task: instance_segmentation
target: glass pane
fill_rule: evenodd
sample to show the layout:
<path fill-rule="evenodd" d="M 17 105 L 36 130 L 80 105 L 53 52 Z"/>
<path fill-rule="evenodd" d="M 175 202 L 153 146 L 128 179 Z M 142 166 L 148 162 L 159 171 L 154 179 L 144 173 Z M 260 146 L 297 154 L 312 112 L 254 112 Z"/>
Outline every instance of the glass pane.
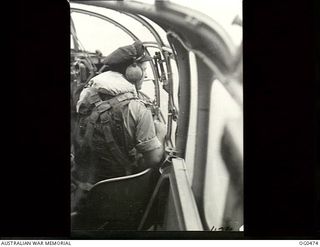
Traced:
<path fill-rule="evenodd" d="M 173 89 L 173 97 L 174 105 L 176 108 L 177 112 L 179 112 L 179 102 L 178 98 L 179 90 L 179 79 L 177 65 L 174 59 L 170 59 L 171 67 L 172 71 Z M 176 135 L 177 123 L 176 121 L 173 121 L 172 128 L 172 140 L 175 147 L 175 139 Z"/>
<path fill-rule="evenodd" d="M 73 7 L 90 11 L 106 16 L 111 19 L 116 21 L 130 30 L 133 31 L 135 36 L 142 41 L 150 41 L 154 42 L 156 41 L 154 37 L 146 27 L 145 27 L 139 22 L 131 17 L 117 11 L 112 10 L 93 6 L 85 6 L 81 4 L 76 4 L 74 3 L 70 6 Z M 117 34 L 112 34 L 114 35 L 111 35 L 113 39 L 117 40 Z"/>
<path fill-rule="evenodd" d="M 161 38 L 164 44 L 165 45 L 169 46 L 169 41 L 168 43 L 167 36 L 165 30 L 162 29 L 164 28 L 162 28 L 157 24 L 151 20 L 143 16 L 139 16 L 142 18 L 150 24 L 156 31 Z"/>
<path fill-rule="evenodd" d="M 74 49 L 74 44 L 72 35 L 70 33 L 70 48 L 73 49 Z"/>
<path fill-rule="evenodd" d="M 197 110 L 197 99 L 198 91 L 197 66 L 196 61 L 194 53 L 190 52 L 189 54 L 190 66 L 191 83 L 190 102 L 190 115 L 188 132 L 188 136 L 186 150 L 186 155 L 185 159 L 189 178 L 189 181 L 192 181 L 193 177 L 194 164 L 195 150 L 196 132 Z"/>
<path fill-rule="evenodd" d="M 154 101 L 155 99 L 155 87 L 153 82 L 154 78 L 152 71 L 151 65 L 152 64 L 148 63 L 147 68 L 145 74 L 145 78 L 142 84 L 141 90 L 142 92 L 143 93 L 148 96 L 151 101 Z M 151 53 L 150 55 L 152 55 Z"/>
<path fill-rule="evenodd" d="M 107 55 L 119 47 L 127 45 L 133 43 L 133 39 L 126 33 L 119 28 L 112 24 L 106 21 L 96 17 L 90 16 L 86 14 L 72 12 L 72 16 L 75 26 L 77 36 L 82 46 L 84 46 L 80 48 L 90 52 L 94 52 L 98 49 L 104 54 L 102 55 Z"/>
<path fill-rule="evenodd" d="M 209 129 L 208 152 L 204 196 L 204 200 L 206 219 L 211 229 L 218 230 L 221 226 L 224 231 L 226 227 L 230 227 L 237 232 L 243 223 L 242 198 L 242 193 L 243 185 L 241 175 L 243 171 L 242 160 L 238 160 L 235 164 L 231 164 L 225 161 L 225 157 L 223 157 L 222 150 L 225 146 L 222 146 L 222 139 L 227 125 L 233 122 L 236 123 L 236 128 L 233 129 L 235 135 L 234 138 L 239 140 L 237 143 L 240 153 L 242 154 L 242 135 L 243 131 L 242 126 L 242 109 L 230 95 L 222 84 L 217 79 L 213 84 L 211 95 L 211 103 Z M 233 177 L 236 170 L 241 171 L 236 175 L 239 177 Z M 228 153 L 229 157 L 234 154 Z"/>

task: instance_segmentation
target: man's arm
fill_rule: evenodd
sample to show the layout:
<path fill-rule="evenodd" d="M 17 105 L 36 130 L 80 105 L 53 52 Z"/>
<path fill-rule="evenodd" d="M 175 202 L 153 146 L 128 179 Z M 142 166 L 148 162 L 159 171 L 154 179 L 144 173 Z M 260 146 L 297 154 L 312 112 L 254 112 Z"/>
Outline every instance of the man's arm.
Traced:
<path fill-rule="evenodd" d="M 139 166 L 145 168 L 151 167 L 155 167 L 163 160 L 164 154 L 164 144 L 166 133 L 166 126 L 158 120 L 153 120 L 153 118 L 150 110 L 145 107 L 145 105 L 140 102 L 133 102 L 131 105 L 131 113 L 135 116 L 136 120 L 135 125 L 135 137 L 137 142 L 136 149 L 143 157 L 139 162 Z"/>
<path fill-rule="evenodd" d="M 163 157 L 164 151 L 162 147 L 161 147 L 154 149 L 150 151 L 143 153 L 143 167 L 149 168 L 150 167 L 152 168 L 158 166 L 161 161 L 162 161 Z"/>
<path fill-rule="evenodd" d="M 158 165 L 163 160 L 164 156 L 164 150 L 166 131 L 166 125 L 157 120 L 156 121 L 155 119 L 154 124 L 156 135 L 158 139 L 161 144 L 161 146 L 157 148 L 143 153 L 143 166 L 146 167 L 154 167 Z"/>

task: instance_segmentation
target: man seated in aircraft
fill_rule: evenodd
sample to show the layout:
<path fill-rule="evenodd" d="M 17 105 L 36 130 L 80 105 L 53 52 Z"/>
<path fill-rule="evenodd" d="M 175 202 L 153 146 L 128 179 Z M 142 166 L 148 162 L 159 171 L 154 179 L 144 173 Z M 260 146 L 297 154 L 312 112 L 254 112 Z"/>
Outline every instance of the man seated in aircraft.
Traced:
<path fill-rule="evenodd" d="M 131 45 L 120 47 L 105 58 L 104 63 L 109 70 L 93 77 L 81 93 L 77 105 L 77 111 L 79 115 L 79 121 L 77 130 L 72 172 L 72 183 L 74 191 L 80 188 L 80 195 L 83 191 L 87 191 L 97 182 L 109 178 L 133 174 L 149 168 L 157 167 L 163 159 L 164 153 L 164 141 L 166 133 L 165 125 L 154 119 L 150 111 L 143 100 L 139 99 L 138 94 L 145 76 L 146 64 L 152 58 L 145 53 L 145 48 L 141 42 L 137 41 Z M 77 204 L 80 198 L 79 191 L 74 194 L 73 204 Z"/>

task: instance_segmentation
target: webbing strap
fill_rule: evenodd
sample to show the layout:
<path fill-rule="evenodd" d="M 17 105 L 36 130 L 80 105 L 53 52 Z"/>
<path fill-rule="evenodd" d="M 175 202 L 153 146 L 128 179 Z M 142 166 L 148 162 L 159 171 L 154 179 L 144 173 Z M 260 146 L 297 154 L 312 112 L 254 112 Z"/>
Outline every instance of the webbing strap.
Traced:
<path fill-rule="evenodd" d="M 131 92 L 127 92 L 114 97 L 108 100 L 102 101 L 98 93 L 92 94 L 89 98 L 89 103 L 95 105 L 98 113 L 100 114 L 108 110 L 113 106 L 118 104 L 126 100 L 134 99 L 138 99 L 135 94 Z"/>
<path fill-rule="evenodd" d="M 126 100 L 133 99 L 137 99 L 137 97 L 134 93 L 130 92 L 122 94 L 121 94 L 117 96 L 115 96 L 115 97 L 108 100 L 106 101 L 112 106 L 113 106 L 117 104 Z"/>
<path fill-rule="evenodd" d="M 88 102 L 91 104 L 98 104 L 96 103 L 101 102 L 101 98 L 99 96 L 97 92 L 95 93 L 94 93 L 91 95 L 90 96 L 88 99 Z"/>
<path fill-rule="evenodd" d="M 84 140 L 83 144 L 87 143 L 91 148 L 92 144 L 92 138 L 94 130 L 94 125 L 99 117 L 99 113 L 97 111 L 93 111 L 89 117 L 89 121 L 87 123 L 86 130 L 84 136 Z"/>
<path fill-rule="evenodd" d="M 107 124 L 103 126 L 103 131 L 107 145 L 108 146 L 110 151 L 113 156 L 124 168 L 126 172 L 126 175 L 129 175 L 131 172 L 132 166 L 132 162 L 129 161 L 123 153 L 119 147 L 116 143 L 112 134 L 112 131 L 109 125 Z"/>
<path fill-rule="evenodd" d="M 91 95 L 90 96 L 88 100 L 90 104 L 95 104 L 96 108 L 97 107 L 105 102 L 109 103 L 111 106 L 121 102 L 125 100 L 132 99 L 138 99 L 136 95 L 132 92 L 129 92 L 125 93 L 115 96 L 112 98 L 108 100 L 104 101 L 102 101 L 97 91 L 96 93 L 95 93 Z"/>
<path fill-rule="evenodd" d="M 137 99 L 136 95 L 132 92 L 128 92 L 117 96 L 108 100 L 102 101 L 98 94 L 98 93 L 91 95 L 89 99 L 90 103 L 96 106 L 92 112 L 89 118 L 89 122 L 87 124 L 87 130 L 85 134 L 85 138 L 91 145 L 91 139 L 93 135 L 94 125 L 97 121 L 100 116 L 101 123 L 104 123 L 103 127 L 103 135 L 104 133 L 106 143 L 112 155 L 117 161 L 117 162 L 123 166 L 125 170 L 127 175 L 131 174 L 132 167 L 132 163 L 126 156 L 122 151 L 115 141 L 112 132 L 111 128 L 108 122 L 111 123 L 112 119 L 108 112 L 106 112 L 114 106 L 116 106 L 125 101 L 132 99 Z"/>

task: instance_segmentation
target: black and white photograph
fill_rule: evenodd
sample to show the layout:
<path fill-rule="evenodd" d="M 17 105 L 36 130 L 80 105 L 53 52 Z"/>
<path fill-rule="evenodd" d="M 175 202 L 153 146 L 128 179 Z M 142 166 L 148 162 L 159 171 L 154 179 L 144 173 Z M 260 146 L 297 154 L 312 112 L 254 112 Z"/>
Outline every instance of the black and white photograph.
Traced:
<path fill-rule="evenodd" d="M 243 219 L 243 122 L 242 59 L 242 0 L 214 1 L 171 1 L 70 1 L 71 130 L 71 229 L 74 236 L 95 236 L 95 232 L 121 230 L 130 231 L 243 231 L 245 227 Z"/>
<path fill-rule="evenodd" d="M 191 0 L 63 0 L 59 1 L 14 1 L 13 8 L 2 8 L 10 17 L 4 24 L 10 31 L 2 31 L 4 38 L 12 34 L 14 49 L 4 48 L 9 54 L 3 59 L 15 57 L 15 61 L 6 62 L 13 71 L 5 71 L 2 86 L 3 110 L 8 110 L 11 115 L 3 114 L 3 121 L 10 126 L 1 130 L 10 138 L 2 141 L 1 186 L 0 246 L 27 245 L 104 245 L 113 244 L 166 245 L 170 242 L 152 240 L 186 240 L 180 244 L 198 245 L 198 239 L 203 244 L 221 246 L 231 244 L 239 245 L 292 246 L 319 245 L 320 228 L 319 99 L 319 57 L 319 1 L 309 1 Z M 11 21 L 15 21 L 17 29 L 12 28 Z"/>

